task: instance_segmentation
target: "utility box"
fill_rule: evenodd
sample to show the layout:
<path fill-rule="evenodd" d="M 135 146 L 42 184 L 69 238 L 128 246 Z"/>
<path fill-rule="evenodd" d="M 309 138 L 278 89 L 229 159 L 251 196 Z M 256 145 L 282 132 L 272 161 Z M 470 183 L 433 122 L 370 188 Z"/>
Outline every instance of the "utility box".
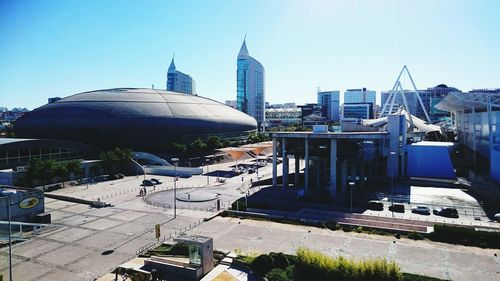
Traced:
<path fill-rule="evenodd" d="M 189 248 L 189 263 L 192 265 L 199 265 L 202 269 L 202 275 L 206 274 L 212 270 L 214 266 L 213 255 L 213 238 L 204 236 L 182 234 L 184 235 L 174 238 L 174 242 L 187 244 Z"/>

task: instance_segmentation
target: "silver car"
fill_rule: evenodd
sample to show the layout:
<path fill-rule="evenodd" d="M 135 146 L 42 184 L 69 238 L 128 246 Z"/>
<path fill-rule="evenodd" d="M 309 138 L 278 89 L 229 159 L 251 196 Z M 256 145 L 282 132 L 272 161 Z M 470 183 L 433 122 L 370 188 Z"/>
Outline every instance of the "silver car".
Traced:
<path fill-rule="evenodd" d="M 411 208 L 412 213 L 416 213 L 424 215 L 430 215 L 430 209 L 426 206 L 418 205 L 418 206 Z"/>

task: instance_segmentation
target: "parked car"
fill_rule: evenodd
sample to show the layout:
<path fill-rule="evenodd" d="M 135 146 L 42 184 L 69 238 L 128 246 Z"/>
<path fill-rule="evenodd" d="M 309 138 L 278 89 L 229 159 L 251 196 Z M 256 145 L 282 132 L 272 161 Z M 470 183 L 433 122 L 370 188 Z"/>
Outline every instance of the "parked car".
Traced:
<path fill-rule="evenodd" d="M 453 208 L 440 207 L 435 209 L 434 208 L 433 213 L 436 215 L 447 217 L 457 218 L 459 217 L 457 209 Z"/>
<path fill-rule="evenodd" d="M 494 215 L 495 221 L 496 219 L 499 223 L 500 221 L 500 213 L 498 213 Z"/>
<path fill-rule="evenodd" d="M 382 202 L 373 200 L 368 202 L 368 209 L 378 211 L 382 211 L 384 207 Z"/>
<path fill-rule="evenodd" d="M 255 169 L 251 168 L 249 170 L 248 168 L 248 173 L 251 174 L 255 173 Z"/>
<path fill-rule="evenodd" d="M 405 211 L 405 206 L 402 204 L 394 204 L 390 206 L 389 205 L 389 210 L 395 212 L 404 213 Z"/>
<path fill-rule="evenodd" d="M 430 215 L 430 209 L 426 206 L 418 205 L 418 206 L 411 208 L 412 213 L 415 213 L 425 215 Z"/>
<path fill-rule="evenodd" d="M 143 180 L 142 182 L 142 186 L 154 186 L 155 184 L 150 180 Z"/>
<path fill-rule="evenodd" d="M 155 178 L 151 178 L 150 181 L 154 183 L 152 184 L 158 185 L 162 184 L 162 180 L 161 182 L 160 180 Z"/>

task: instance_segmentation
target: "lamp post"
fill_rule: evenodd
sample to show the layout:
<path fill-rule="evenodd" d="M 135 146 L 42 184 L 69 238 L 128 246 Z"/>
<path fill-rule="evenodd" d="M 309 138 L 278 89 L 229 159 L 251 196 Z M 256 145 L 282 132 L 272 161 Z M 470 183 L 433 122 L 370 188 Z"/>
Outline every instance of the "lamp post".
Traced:
<path fill-rule="evenodd" d="M 356 182 L 349 182 L 348 185 L 349 183 L 350 191 L 350 211 L 352 214 L 353 210 L 353 205 L 352 194 L 355 183 Z"/>
<path fill-rule="evenodd" d="M 209 186 L 209 162 L 210 160 L 208 159 L 204 160 L 206 161 L 207 171 L 207 186 Z"/>
<path fill-rule="evenodd" d="M 174 167 L 174 199 L 174 218 L 176 218 L 176 187 L 177 175 L 176 170 L 177 162 L 180 160 L 177 158 L 171 158 L 171 162 L 173 163 Z"/>
<path fill-rule="evenodd" d="M 5 196 L 7 205 L 8 223 L 8 231 L 9 251 L 9 280 L 11 281 L 13 280 L 12 271 L 12 242 L 11 223 L 11 207 L 10 209 L 11 204 L 10 197 L 12 195 Z"/>

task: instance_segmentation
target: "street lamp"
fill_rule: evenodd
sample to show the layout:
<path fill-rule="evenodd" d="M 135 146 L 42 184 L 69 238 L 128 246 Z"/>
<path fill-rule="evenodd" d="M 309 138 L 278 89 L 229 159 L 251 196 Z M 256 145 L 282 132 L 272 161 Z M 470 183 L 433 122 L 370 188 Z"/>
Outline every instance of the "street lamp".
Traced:
<path fill-rule="evenodd" d="M 11 207 L 10 209 L 11 204 L 10 197 L 12 195 L 5 196 L 7 205 L 8 223 L 8 231 L 9 251 L 9 280 L 11 281 L 13 280 L 12 269 L 12 242 L 11 223 Z"/>
<path fill-rule="evenodd" d="M 353 205 L 352 194 L 355 183 L 356 182 L 349 182 L 348 185 L 349 183 L 350 191 L 350 211 L 352 214 L 353 210 Z"/>
<path fill-rule="evenodd" d="M 171 161 L 174 166 L 174 200 L 174 218 L 176 218 L 176 188 L 177 174 L 176 170 L 177 162 L 180 160 L 177 158 L 171 158 Z"/>
<path fill-rule="evenodd" d="M 210 159 L 206 159 L 205 162 L 206 160 L 207 172 L 207 186 L 209 186 L 209 163 Z"/>

